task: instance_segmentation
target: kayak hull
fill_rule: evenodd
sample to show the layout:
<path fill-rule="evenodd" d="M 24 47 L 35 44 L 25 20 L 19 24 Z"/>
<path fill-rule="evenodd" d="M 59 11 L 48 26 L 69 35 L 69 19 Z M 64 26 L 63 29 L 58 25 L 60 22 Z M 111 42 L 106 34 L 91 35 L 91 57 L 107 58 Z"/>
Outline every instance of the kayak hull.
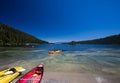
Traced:
<path fill-rule="evenodd" d="M 17 71 L 11 74 L 6 75 L 4 74 L 10 70 L 10 68 L 2 71 L 0 73 L 0 83 L 8 83 L 15 79 L 16 77 L 20 75 L 19 69 L 20 70 L 24 68 L 20 67 L 15 67 L 13 68 Z"/>
<path fill-rule="evenodd" d="M 2 77 L 0 77 L 0 83 L 8 83 L 15 79 L 18 75 L 19 77 L 19 72 L 17 72 L 11 75 L 9 75 Z"/>
<path fill-rule="evenodd" d="M 39 65 L 38 66 L 34 68 L 23 76 L 15 83 L 40 83 L 42 79 L 43 75 L 44 68 L 43 64 L 39 64 L 43 66 L 41 66 L 42 69 L 40 74 L 38 74 L 36 73 L 37 69 L 37 68 Z"/>

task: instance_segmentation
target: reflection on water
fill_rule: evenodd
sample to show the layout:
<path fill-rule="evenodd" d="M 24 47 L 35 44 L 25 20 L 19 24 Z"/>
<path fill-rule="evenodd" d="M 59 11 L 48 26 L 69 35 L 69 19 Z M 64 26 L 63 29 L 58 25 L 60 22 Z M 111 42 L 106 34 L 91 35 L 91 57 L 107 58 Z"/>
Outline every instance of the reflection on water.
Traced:
<path fill-rule="evenodd" d="M 119 75 L 120 73 L 120 45 L 90 45 L 86 44 L 82 45 L 77 45 L 59 44 L 42 44 L 44 45 L 39 45 L 34 48 L 21 48 L 23 47 L 18 48 L 12 47 L 6 48 L 1 47 L 0 50 L 0 69 L 2 69 L 6 67 L 16 66 L 18 65 L 22 66 L 28 70 L 32 68 L 40 63 L 44 63 L 45 65 L 45 71 L 55 71 L 60 72 L 58 71 L 67 72 L 77 72 L 86 73 L 111 74 Z M 55 56 L 52 56 L 48 55 L 48 51 L 49 51 L 55 48 L 56 49 L 61 49 L 63 50 L 62 54 L 59 54 Z"/>

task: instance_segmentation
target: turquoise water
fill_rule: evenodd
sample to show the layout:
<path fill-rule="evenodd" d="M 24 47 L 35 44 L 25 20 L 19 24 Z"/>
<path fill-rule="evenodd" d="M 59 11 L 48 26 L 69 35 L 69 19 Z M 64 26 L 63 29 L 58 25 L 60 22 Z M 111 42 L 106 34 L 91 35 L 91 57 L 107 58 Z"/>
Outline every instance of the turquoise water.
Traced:
<path fill-rule="evenodd" d="M 29 70 L 34 67 L 40 63 L 44 63 L 45 67 L 45 71 L 56 72 L 68 72 L 87 73 L 104 74 L 108 74 L 120 75 L 120 45 L 96 45 L 82 44 L 78 45 L 60 44 L 41 44 L 43 45 L 38 45 L 30 47 L 1 47 L 0 50 L 0 70 L 4 69 L 8 67 L 11 67 L 19 65 Z M 53 49 L 61 49 L 63 50 L 62 54 L 59 54 L 55 56 L 50 56 L 47 52 Z"/>

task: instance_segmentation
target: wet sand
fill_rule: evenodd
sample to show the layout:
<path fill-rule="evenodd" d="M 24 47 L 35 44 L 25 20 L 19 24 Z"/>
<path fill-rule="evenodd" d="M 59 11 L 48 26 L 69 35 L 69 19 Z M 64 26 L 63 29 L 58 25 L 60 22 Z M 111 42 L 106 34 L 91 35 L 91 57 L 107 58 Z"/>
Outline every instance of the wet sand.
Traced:
<path fill-rule="evenodd" d="M 107 75 L 103 76 L 94 74 L 90 74 L 78 73 L 71 73 L 57 72 L 45 72 L 42 80 L 42 83 L 120 83 L 120 76 Z"/>

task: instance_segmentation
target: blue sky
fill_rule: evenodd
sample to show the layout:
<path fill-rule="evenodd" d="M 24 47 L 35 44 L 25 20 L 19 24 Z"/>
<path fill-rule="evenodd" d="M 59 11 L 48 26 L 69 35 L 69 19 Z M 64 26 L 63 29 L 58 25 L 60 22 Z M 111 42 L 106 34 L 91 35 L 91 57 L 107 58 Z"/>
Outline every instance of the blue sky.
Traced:
<path fill-rule="evenodd" d="M 120 33 L 120 1 L 118 0 L 1 0 L 0 5 L 0 22 L 4 23 L 16 28 L 17 29 L 21 30 L 30 34 L 37 37 L 38 38 L 52 42 L 70 41 L 74 40 L 78 41 L 79 40 L 87 40 L 92 39 L 99 38 Z"/>

